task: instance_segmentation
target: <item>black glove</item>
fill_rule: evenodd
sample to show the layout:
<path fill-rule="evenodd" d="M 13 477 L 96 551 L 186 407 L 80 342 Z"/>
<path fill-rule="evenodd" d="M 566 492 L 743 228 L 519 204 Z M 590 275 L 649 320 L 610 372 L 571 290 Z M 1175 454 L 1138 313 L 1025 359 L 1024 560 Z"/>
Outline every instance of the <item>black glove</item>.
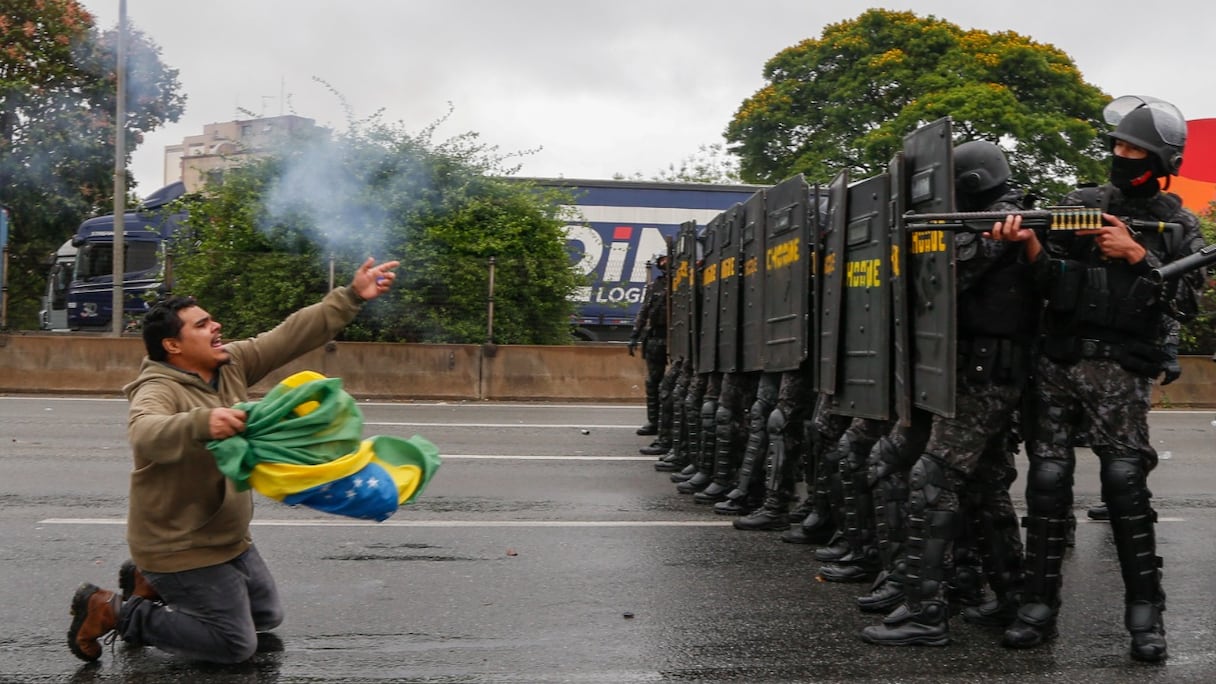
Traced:
<path fill-rule="evenodd" d="M 1161 383 L 1163 385 L 1167 385 L 1178 379 L 1182 373 L 1178 358 L 1178 345 L 1168 344 L 1164 346 L 1163 351 L 1169 356 L 1163 365 L 1164 374 Z"/>
<path fill-rule="evenodd" d="M 630 336 L 628 343 L 628 352 L 630 356 L 634 356 L 639 343 L 637 336 Z"/>

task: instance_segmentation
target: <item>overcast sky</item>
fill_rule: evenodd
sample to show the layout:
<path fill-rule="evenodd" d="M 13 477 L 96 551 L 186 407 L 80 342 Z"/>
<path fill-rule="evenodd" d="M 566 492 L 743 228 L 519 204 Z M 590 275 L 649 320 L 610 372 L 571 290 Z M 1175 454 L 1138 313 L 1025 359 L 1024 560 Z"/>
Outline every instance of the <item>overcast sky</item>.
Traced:
<path fill-rule="evenodd" d="M 722 133 L 741 102 L 762 86 L 761 69 L 768 58 L 803 39 L 821 36 L 824 26 L 851 19 L 873 6 L 937 16 L 969 29 L 1010 30 L 1061 49 L 1072 57 L 1086 80 L 1112 95 L 1149 94 L 1174 102 L 1188 119 L 1216 117 L 1216 2 L 1147 3 L 1133 0 L 1019 0 L 1012 2 L 922 0 L 876 4 L 846 0 L 417 0 L 127 0 L 128 19 L 161 47 L 163 62 L 176 69 L 188 100 L 181 121 L 149 134 L 134 155 L 133 170 L 141 197 L 161 186 L 163 147 L 202 132 L 204 124 L 264 115 L 297 114 L 337 129 L 346 129 L 346 115 L 339 100 L 314 78 L 327 82 L 344 97 L 358 120 L 383 109 L 385 118 L 415 132 L 455 108 L 437 135 L 441 139 L 472 130 L 505 153 L 541 149 L 521 158 L 521 176 L 609 178 L 615 173 L 653 175 L 695 153 L 700 145 L 723 142 Z M 80 0 L 106 29 L 117 25 L 120 0 Z"/>

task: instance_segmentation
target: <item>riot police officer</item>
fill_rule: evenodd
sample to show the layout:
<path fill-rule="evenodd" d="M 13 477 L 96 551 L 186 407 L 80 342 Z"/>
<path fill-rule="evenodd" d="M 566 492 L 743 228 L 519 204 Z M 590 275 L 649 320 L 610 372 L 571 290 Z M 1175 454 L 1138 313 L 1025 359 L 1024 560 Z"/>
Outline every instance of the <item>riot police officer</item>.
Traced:
<path fill-rule="evenodd" d="M 658 435 L 660 416 L 660 389 L 667 363 L 667 279 L 666 274 L 667 254 L 659 254 L 654 260 L 658 272 L 647 287 L 642 305 L 636 317 L 628 344 L 629 355 L 634 356 L 640 343 L 647 370 L 645 383 L 647 414 L 647 422 L 637 430 L 637 435 Z"/>
<path fill-rule="evenodd" d="M 1022 395 L 1039 306 L 1031 288 L 1029 268 L 1010 244 L 963 231 L 954 235 L 958 280 L 958 373 L 954 418 L 932 415 L 927 441 L 908 474 L 908 509 L 906 549 L 902 571 L 903 602 L 878 625 L 865 628 L 862 635 L 867 642 L 889 645 L 943 645 L 949 642 L 947 587 L 953 580 L 955 548 L 965 526 L 968 500 L 979 509 L 973 512 L 985 546 L 983 554 L 990 584 L 998 594 L 998 602 L 983 614 L 1006 616 L 1020 577 L 1021 541 L 1009 491 L 1012 455 L 1009 449 L 1010 416 L 1017 410 Z M 1015 211 L 1022 208 L 1022 194 L 1009 187 L 1010 170 L 1003 151 L 990 141 L 972 141 L 958 146 L 954 152 L 956 202 L 963 211 Z"/>
<path fill-rule="evenodd" d="M 1126 95 L 1111 102 L 1104 111 L 1106 121 L 1116 127 L 1109 137 L 1112 154 L 1109 184 L 1074 191 L 1062 203 L 1102 209 L 1104 227 L 1061 238 L 1053 234 L 1045 243 L 1032 231 L 1021 228 L 1021 217 L 1012 216 L 992 228 L 994 237 L 1022 243 L 1046 301 L 1042 355 L 1037 362 L 1034 438 L 1026 440 L 1030 464 L 1027 487 L 1025 600 L 1004 635 L 1004 645 L 1014 648 L 1034 647 L 1057 636 L 1064 530 L 1071 512 L 1075 455 L 1072 445 L 1081 439 L 1100 459 L 1102 497 L 1110 511 L 1110 522 L 1124 585 L 1124 623 L 1131 636 L 1130 655 L 1136 660 L 1159 662 L 1168 656 L 1163 621 L 1165 602 L 1155 538 L 1155 516 L 1145 478 L 1158 459 L 1147 434 L 1151 383 L 1165 360 L 1163 314 L 1181 321 L 1195 315 L 1204 278 L 1203 268 L 1183 275 L 1177 282 L 1164 287 L 1147 277 L 1152 269 L 1197 251 L 1202 245 L 1196 216 L 1182 207 L 1179 196 L 1167 192 L 1169 177 L 1179 171 L 1186 138 L 1186 121 L 1174 105 L 1154 98 Z M 1137 220 L 1177 224 L 1173 229 L 1134 231 L 1128 224 Z M 1088 434 L 1073 434 L 1083 424 Z"/>

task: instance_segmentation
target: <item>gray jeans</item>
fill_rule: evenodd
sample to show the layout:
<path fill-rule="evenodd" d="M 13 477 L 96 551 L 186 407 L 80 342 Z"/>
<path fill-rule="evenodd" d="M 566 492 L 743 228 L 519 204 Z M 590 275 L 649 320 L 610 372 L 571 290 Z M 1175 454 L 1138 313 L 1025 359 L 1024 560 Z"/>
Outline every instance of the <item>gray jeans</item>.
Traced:
<path fill-rule="evenodd" d="M 142 573 L 159 595 L 164 603 L 133 597 L 122 606 L 118 628 L 122 640 L 155 647 L 180 656 L 216 663 L 238 663 L 249 659 L 257 649 L 257 632 L 272 629 L 282 623 L 283 613 L 274 579 L 254 546 L 224 564 L 175 573 Z"/>

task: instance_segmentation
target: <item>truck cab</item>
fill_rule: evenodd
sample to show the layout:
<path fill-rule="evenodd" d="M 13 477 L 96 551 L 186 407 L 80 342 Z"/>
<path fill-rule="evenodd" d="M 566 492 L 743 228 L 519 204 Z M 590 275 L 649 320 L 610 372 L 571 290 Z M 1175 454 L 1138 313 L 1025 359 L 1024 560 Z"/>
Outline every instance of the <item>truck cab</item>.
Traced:
<path fill-rule="evenodd" d="M 184 185 L 179 181 L 159 190 L 148 197 L 134 210 L 123 215 L 124 261 L 122 284 L 124 295 L 124 315 L 133 318 L 141 316 L 146 309 L 144 294 L 161 286 L 165 242 L 178 230 L 185 214 L 181 212 L 169 212 L 165 207 L 185 193 Z M 66 297 L 67 327 L 73 330 L 108 329 L 112 327 L 114 278 L 113 271 L 115 224 L 113 214 L 88 219 L 82 223 L 71 242 L 76 251 L 73 274 Z"/>
<path fill-rule="evenodd" d="M 58 331 L 69 330 L 67 311 L 68 295 L 71 284 L 74 278 L 77 249 L 69 239 L 61 245 L 52 256 L 51 268 L 43 298 L 40 314 L 40 326 L 41 330 Z"/>

